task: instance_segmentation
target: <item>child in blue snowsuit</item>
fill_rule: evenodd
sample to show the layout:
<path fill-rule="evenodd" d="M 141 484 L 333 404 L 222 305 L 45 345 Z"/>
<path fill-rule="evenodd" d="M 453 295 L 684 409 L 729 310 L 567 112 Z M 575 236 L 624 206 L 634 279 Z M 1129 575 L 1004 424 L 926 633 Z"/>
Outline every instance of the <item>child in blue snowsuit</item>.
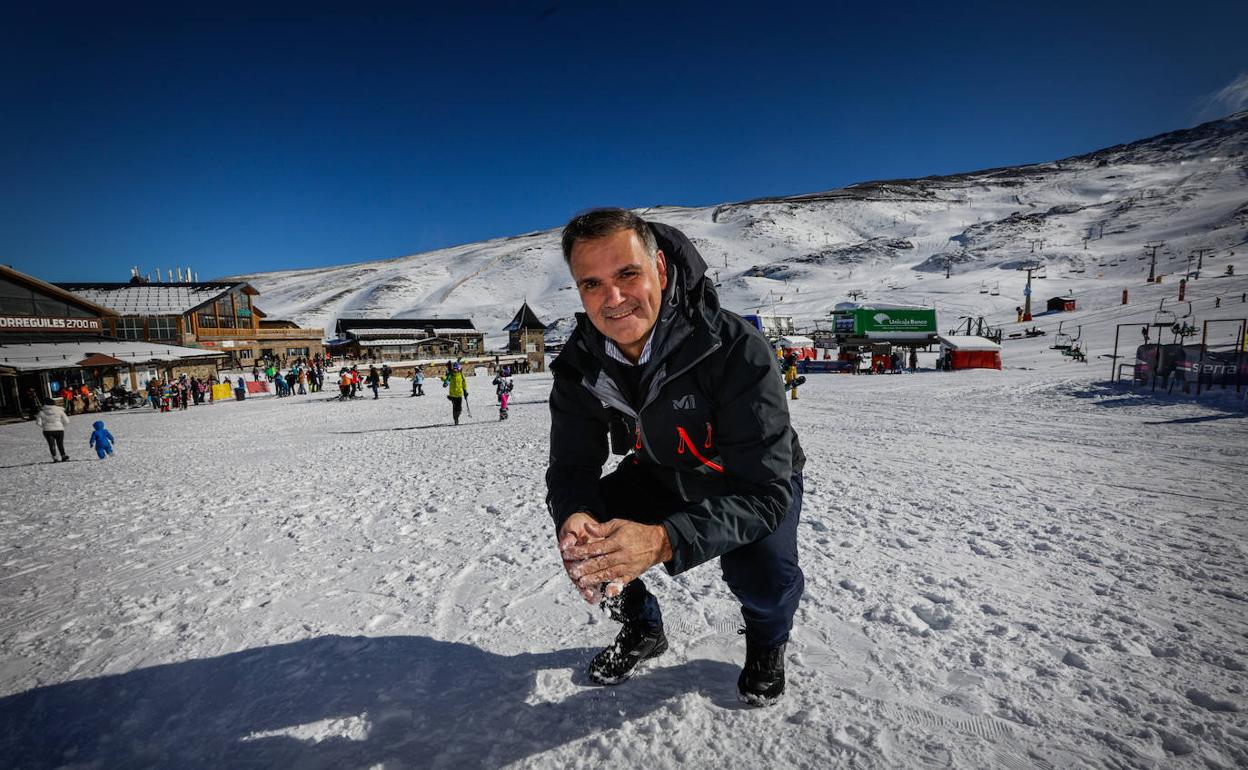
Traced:
<path fill-rule="evenodd" d="M 89 446 L 96 448 L 98 459 L 104 459 L 107 453 L 110 457 L 113 453 L 112 445 L 115 440 L 111 433 L 106 429 L 103 421 L 96 421 L 93 425 L 94 430 L 89 439 Z"/>

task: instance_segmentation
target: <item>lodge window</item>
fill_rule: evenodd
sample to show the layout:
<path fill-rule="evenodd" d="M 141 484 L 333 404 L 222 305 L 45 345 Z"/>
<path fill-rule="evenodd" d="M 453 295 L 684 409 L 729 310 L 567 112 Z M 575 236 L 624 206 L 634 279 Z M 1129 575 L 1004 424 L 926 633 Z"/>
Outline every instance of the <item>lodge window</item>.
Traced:
<path fill-rule="evenodd" d="M 235 328 L 236 324 L 233 309 L 231 305 L 230 297 L 228 295 L 218 300 L 216 305 L 217 311 L 217 315 L 220 320 L 221 327 L 226 328 Z"/>
<path fill-rule="evenodd" d="M 241 361 L 249 361 L 252 357 L 252 351 L 249 349 L 243 349 L 236 351 L 237 358 Z"/>
<path fill-rule="evenodd" d="M 121 339 L 128 340 L 140 340 L 144 338 L 144 323 L 142 318 L 134 317 L 124 317 L 118 319 L 116 323 L 116 336 Z"/>
<path fill-rule="evenodd" d="M 198 313 L 198 324 L 200 328 L 215 328 L 217 324 L 215 315 L 210 310 Z"/>
<path fill-rule="evenodd" d="M 176 319 L 171 317 L 159 317 L 151 319 L 149 326 L 149 339 L 156 340 L 166 340 L 171 341 L 176 339 L 177 333 L 177 326 Z"/>
<path fill-rule="evenodd" d="M 287 348 L 287 356 L 292 357 L 309 357 L 309 348 L 305 347 L 300 347 L 298 348 Z"/>

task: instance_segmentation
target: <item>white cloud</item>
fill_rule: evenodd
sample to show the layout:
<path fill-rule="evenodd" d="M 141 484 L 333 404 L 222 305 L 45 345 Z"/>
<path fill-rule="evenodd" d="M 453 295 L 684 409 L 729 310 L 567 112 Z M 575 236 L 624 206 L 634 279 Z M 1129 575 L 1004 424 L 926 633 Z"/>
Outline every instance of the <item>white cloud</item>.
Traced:
<path fill-rule="evenodd" d="M 1248 109 L 1248 72 L 1241 72 L 1228 84 L 1219 90 L 1205 97 L 1200 114 L 1200 119 L 1210 119 L 1224 116 Z"/>

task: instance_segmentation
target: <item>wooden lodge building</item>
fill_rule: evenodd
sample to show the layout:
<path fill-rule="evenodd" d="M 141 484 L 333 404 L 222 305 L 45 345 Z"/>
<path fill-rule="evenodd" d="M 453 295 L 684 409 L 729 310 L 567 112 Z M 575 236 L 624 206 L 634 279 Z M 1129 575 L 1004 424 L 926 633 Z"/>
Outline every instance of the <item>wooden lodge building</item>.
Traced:
<path fill-rule="evenodd" d="M 0 417 L 14 417 L 23 413 L 30 414 L 37 400 L 46 397 L 57 398 L 65 386 L 109 389 L 119 383 L 129 389 L 138 389 L 150 379 L 170 377 L 185 372 L 193 376 L 213 373 L 224 356 L 218 352 L 178 345 L 173 341 L 114 337 L 118 325 L 125 326 L 121 315 L 111 308 L 18 271 L 0 265 Z"/>
<path fill-rule="evenodd" d="M 113 311 L 106 333 L 123 340 L 137 340 L 206 349 L 224 354 L 228 366 L 244 368 L 266 359 L 282 362 L 301 357 L 308 358 L 324 353 L 323 330 L 318 328 L 301 328 L 292 322 L 269 319 L 252 301 L 259 292 L 246 282 L 148 282 L 136 275 L 127 283 L 59 283 L 58 287 Z"/>
<path fill-rule="evenodd" d="M 411 318 L 407 319 L 338 318 L 335 327 L 336 339 L 329 341 L 327 347 L 333 355 L 355 360 L 386 362 L 426 360 L 440 360 L 483 356 L 485 352 L 484 334 L 476 329 L 470 319 L 435 318 L 431 319 Z"/>

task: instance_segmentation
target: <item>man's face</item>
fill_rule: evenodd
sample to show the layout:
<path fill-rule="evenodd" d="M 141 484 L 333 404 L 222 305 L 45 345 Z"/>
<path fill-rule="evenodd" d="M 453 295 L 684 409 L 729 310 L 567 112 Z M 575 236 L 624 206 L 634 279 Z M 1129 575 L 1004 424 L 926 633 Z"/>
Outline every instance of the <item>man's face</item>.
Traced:
<path fill-rule="evenodd" d="M 657 320 L 667 279 L 666 257 L 660 251 L 653 262 L 636 233 L 629 228 L 598 239 L 578 241 L 571 250 L 570 267 L 586 313 L 597 330 L 614 342 L 627 357 L 634 361 L 638 358 Z"/>

